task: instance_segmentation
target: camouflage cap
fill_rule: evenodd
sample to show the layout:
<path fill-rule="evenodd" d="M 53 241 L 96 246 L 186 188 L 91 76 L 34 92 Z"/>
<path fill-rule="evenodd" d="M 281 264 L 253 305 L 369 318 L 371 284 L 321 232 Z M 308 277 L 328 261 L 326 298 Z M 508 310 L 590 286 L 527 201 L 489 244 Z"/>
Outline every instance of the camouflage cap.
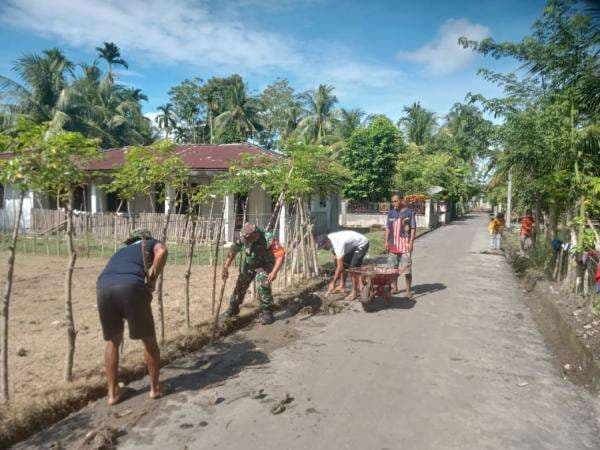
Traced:
<path fill-rule="evenodd" d="M 135 228 L 137 229 L 133 229 L 130 233 L 130 238 L 133 239 L 152 239 L 153 237 L 150 231 L 146 229 L 142 228 Z"/>

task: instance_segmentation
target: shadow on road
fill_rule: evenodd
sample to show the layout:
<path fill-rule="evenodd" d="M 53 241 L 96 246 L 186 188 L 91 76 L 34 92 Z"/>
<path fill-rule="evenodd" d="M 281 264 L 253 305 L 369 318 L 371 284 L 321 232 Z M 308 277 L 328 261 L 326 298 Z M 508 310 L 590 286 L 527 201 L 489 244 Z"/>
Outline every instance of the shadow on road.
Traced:
<path fill-rule="evenodd" d="M 193 355 L 176 364 L 171 364 L 164 372 L 165 380 L 172 388 L 174 393 L 178 392 L 198 390 L 210 385 L 227 379 L 238 374 L 246 367 L 266 364 L 270 361 L 266 353 L 256 350 L 255 344 L 249 340 L 232 343 L 222 343 L 213 344 L 217 354 L 208 360 L 204 358 L 195 359 Z M 183 373 L 173 374 L 173 371 L 179 371 L 183 369 Z M 192 364 L 184 364 L 188 360 Z M 145 388 L 142 392 L 146 392 L 149 388 Z"/>
<path fill-rule="evenodd" d="M 412 287 L 413 295 L 421 297 L 429 293 L 434 293 L 445 289 L 448 287 L 442 283 L 426 283 L 422 284 L 416 285 Z"/>
<path fill-rule="evenodd" d="M 207 349 L 195 352 L 161 369 L 161 380 L 168 384 L 171 392 L 164 399 L 188 391 L 195 391 L 221 383 L 235 376 L 248 367 L 264 365 L 270 361 L 266 353 L 258 350 L 254 342 L 250 340 L 239 339 L 231 341 L 218 342 Z M 92 405 L 47 429 L 42 431 L 23 443 L 23 448 L 50 448 L 49 443 L 60 442 L 61 446 L 56 448 L 79 448 L 86 433 L 92 430 L 101 430 L 107 427 L 118 429 L 123 425 L 119 418 L 119 414 L 129 414 L 128 418 L 141 417 L 163 402 L 148 399 L 149 386 L 146 378 L 133 382 L 128 386 L 136 391 L 133 396 L 113 407 L 107 407 L 105 397 Z"/>
<path fill-rule="evenodd" d="M 396 309 L 412 309 L 417 303 L 414 299 L 410 299 L 402 297 L 392 297 L 390 304 L 387 306 L 382 298 L 377 298 L 373 300 L 369 306 L 369 313 L 375 313 L 383 310 Z"/>

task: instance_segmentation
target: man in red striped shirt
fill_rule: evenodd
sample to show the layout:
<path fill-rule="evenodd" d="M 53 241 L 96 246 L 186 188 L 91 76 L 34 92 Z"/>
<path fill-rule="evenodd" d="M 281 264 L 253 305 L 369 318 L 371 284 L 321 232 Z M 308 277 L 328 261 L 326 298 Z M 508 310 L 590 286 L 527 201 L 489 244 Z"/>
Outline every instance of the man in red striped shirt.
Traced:
<path fill-rule="evenodd" d="M 394 194 L 392 197 L 392 207 L 388 214 L 385 232 L 385 249 L 389 254 L 388 261 L 389 265 L 395 268 L 405 268 L 406 293 L 408 298 L 412 298 L 411 284 L 412 282 L 412 274 L 411 267 L 412 263 L 411 256 L 416 235 L 416 221 L 414 211 L 408 207 L 401 194 Z M 398 285 L 396 281 L 393 293 L 399 293 Z"/>

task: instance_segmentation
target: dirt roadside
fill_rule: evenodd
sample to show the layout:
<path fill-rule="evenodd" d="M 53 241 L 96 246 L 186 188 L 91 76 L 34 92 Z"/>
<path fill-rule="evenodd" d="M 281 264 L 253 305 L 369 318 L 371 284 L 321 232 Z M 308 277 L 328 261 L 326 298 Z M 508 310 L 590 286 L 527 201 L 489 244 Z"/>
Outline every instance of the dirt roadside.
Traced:
<path fill-rule="evenodd" d="M 555 356 L 554 364 L 563 375 L 576 384 L 584 386 L 596 392 L 600 391 L 600 312 L 594 310 L 591 305 L 591 299 L 570 293 L 559 283 L 548 280 L 543 273 L 527 267 L 527 259 L 520 256 L 518 242 L 512 236 L 505 240 L 507 258 L 515 268 L 519 277 L 524 299 L 532 312 L 535 322 Z"/>

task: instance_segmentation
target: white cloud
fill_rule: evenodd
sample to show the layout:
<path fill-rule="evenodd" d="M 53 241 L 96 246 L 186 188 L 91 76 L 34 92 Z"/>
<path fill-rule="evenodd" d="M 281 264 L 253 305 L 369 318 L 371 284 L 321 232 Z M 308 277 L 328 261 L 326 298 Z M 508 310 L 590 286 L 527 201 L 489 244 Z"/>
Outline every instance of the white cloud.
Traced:
<path fill-rule="evenodd" d="M 449 19 L 440 27 L 437 37 L 417 50 L 410 52 L 402 51 L 397 54 L 399 59 L 423 64 L 428 71 L 435 75 L 447 74 L 469 65 L 476 55 L 472 50 L 463 48 L 458 44 L 458 40 L 462 35 L 473 40 L 481 40 L 490 36 L 490 32 L 489 28 L 483 25 L 471 23 L 468 19 L 464 18 L 458 19 Z"/>
<path fill-rule="evenodd" d="M 134 51 L 156 60 L 225 66 L 233 66 L 256 70 L 284 64 L 297 63 L 298 57 L 294 49 L 280 36 L 272 33 L 252 30 L 237 22 L 216 19 L 200 4 L 187 0 L 171 0 L 167 2 L 159 0 L 108 0 L 91 2 L 86 0 L 6 0 L 2 12 L 2 21 L 8 24 L 30 30 L 42 35 L 63 40 L 74 46 L 92 48 L 104 41 L 114 41 L 129 52 Z"/>
<path fill-rule="evenodd" d="M 306 87 L 311 87 L 320 82 L 335 84 L 338 96 L 347 95 L 351 97 L 360 93 L 366 88 L 376 89 L 396 84 L 401 72 L 381 64 L 360 61 L 344 48 L 324 45 L 318 42 L 300 42 L 282 34 L 252 28 L 236 14 L 231 14 L 225 9 L 213 8 L 210 3 L 193 0 L 94 0 L 3 0 L 0 4 L 0 22 L 24 29 L 64 44 L 89 50 L 106 41 L 113 41 L 119 45 L 125 58 L 142 59 L 155 65 L 172 64 L 185 64 L 215 72 L 236 72 L 242 74 L 253 74 L 291 76 Z M 289 8 L 293 0 L 268 0 L 268 2 L 282 2 Z M 137 76 L 135 72 L 119 69 L 123 76 Z M 253 4 L 259 0 L 237 0 L 241 5 Z"/>

